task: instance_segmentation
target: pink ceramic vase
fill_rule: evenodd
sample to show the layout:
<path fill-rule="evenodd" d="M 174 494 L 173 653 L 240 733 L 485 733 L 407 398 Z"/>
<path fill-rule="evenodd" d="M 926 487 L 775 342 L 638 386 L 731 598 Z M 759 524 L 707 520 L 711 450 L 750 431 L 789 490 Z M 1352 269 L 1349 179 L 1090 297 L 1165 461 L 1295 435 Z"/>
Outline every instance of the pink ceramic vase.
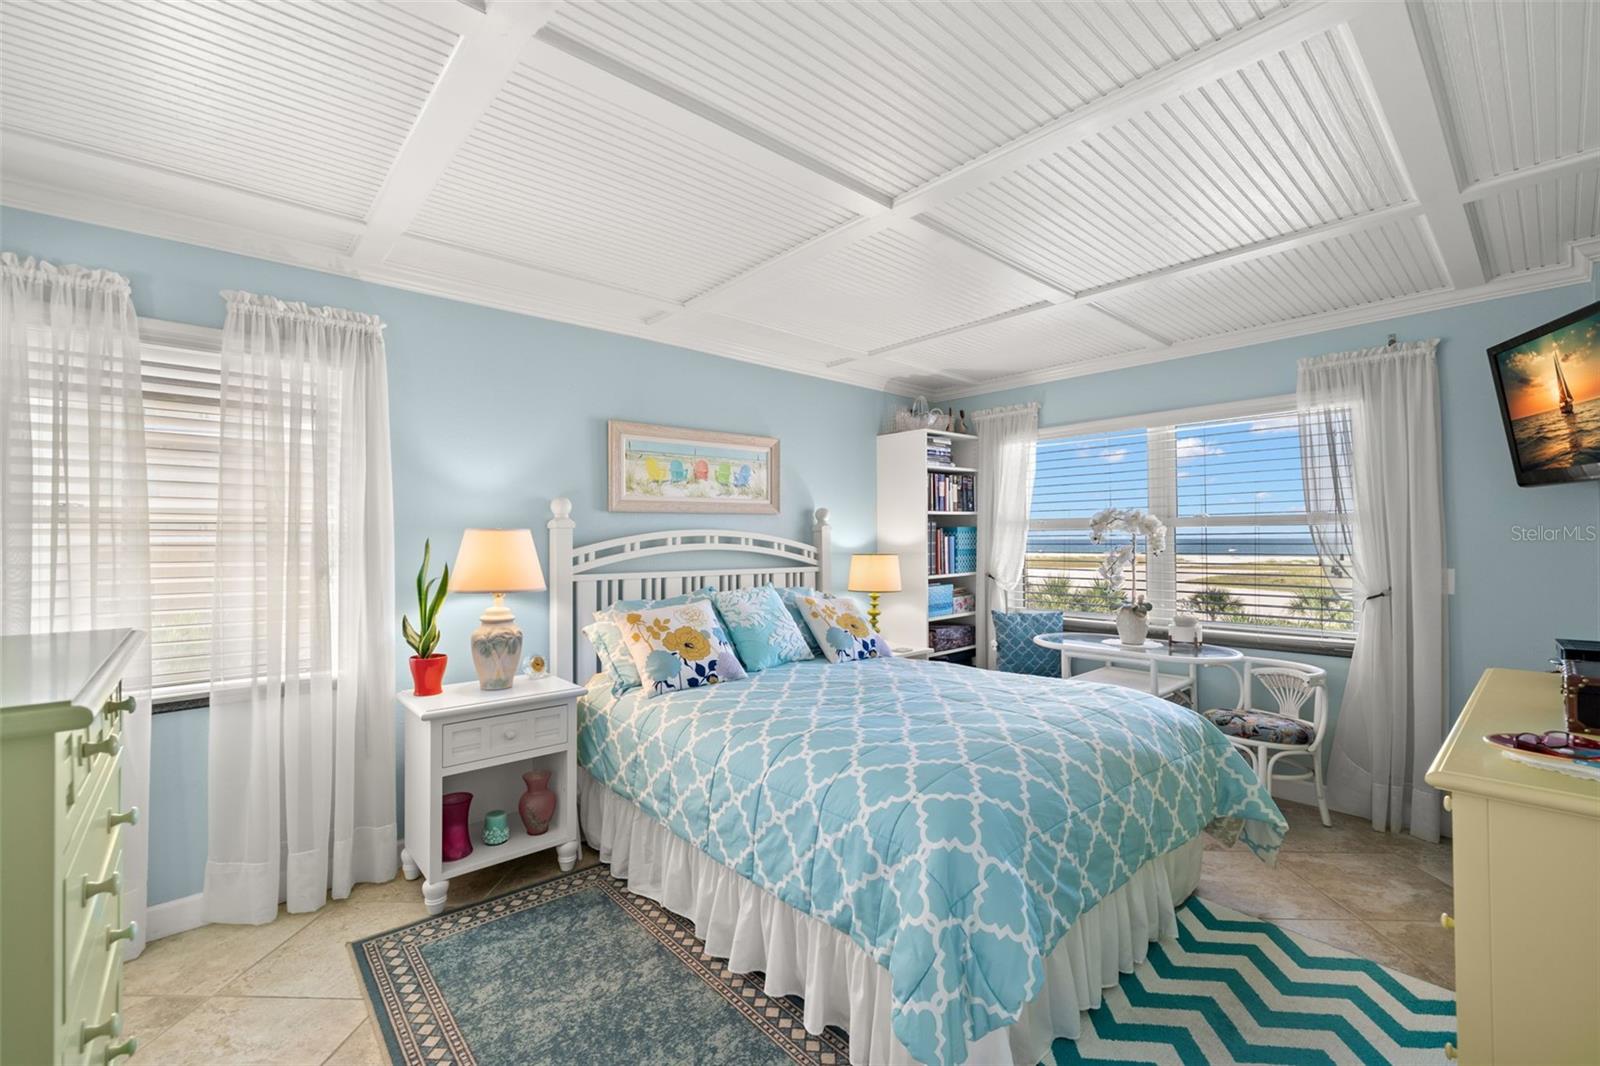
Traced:
<path fill-rule="evenodd" d="M 518 803 L 519 815 L 528 835 L 540 835 L 547 832 L 556 810 L 558 800 L 556 794 L 549 786 L 551 772 L 540 770 L 526 772 L 522 776 L 527 788 Z"/>
<path fill-rule="evenodd" d="M 472 793 L 463 791 L 446 793 L 442 798 L 441 854 L 444 861 L 455 861 L 470 855 L 473 849 L 468 828 L 468 820 Z"/>

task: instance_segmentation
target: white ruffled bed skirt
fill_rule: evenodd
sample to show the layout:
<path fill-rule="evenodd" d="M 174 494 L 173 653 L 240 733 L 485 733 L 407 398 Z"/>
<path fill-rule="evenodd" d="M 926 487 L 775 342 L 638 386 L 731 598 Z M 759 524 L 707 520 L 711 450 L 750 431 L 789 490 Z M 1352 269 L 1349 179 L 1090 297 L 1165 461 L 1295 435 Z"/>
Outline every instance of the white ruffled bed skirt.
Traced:
<path fill-rule="evenodd" d="M 814 1034 L 833 1023 L 849 1032 L 851 1063 L 896 1066 L 916 1061 L 893 1035 L 891 1024 L 891 976 L 844 933 L 792 907 L 708 856 L 579 768 L 579 819 L 584 836 L 628 888 L 691 920 L 712 955 L 726 959 L 732 972 L 763 971 L 768 994 L 803 996 L 805 1027 Z M 968 1063 L 1033 1066 L 1047 1057 L 1052 1040 L 1079 1036 L 1082 1012 L 1099 1007 L 1103 991 L 1145 959 L 1149 942 L 1176 935 L 1175 906 L 1193 892 L 1200 878 L 1202 843 L 1198 838 L 1141 866 L 1130 881 L 1081 916 L 1046 960 L 1046 982 L 1040 995 L 1027 1005 L 1016 1023 L 968 1044 Z"/>

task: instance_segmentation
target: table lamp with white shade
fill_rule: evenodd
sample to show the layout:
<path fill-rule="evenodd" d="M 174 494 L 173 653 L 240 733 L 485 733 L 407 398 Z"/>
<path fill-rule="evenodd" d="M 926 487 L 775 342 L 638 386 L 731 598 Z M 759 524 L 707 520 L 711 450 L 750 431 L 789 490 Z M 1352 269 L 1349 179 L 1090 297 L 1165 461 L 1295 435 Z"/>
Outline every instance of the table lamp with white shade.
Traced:
<path fill-rule="evenodd" d="M 869 593 L 869 621 L 873 631 L 878 631 L 879 607 L 879 595 L 884 592 L 897 592 L 902 590 L 899 555 L 895 554 L 870 553 L 852 555 L 847 586 L 849 591 Z"/>
<path fill-rule="evenodd" d="M 504 600 L 505 593 L 545 590 L 546 585 L 530 529 L 472 529 L 465 530 L 451 576 L 451 592 L 493 593 L 493 604 L 480 616 L 480 625 L 471 635 L 471 650 L 477 675 L 483 690 L 510 689 L 520 667 L 523 636 Z"/>

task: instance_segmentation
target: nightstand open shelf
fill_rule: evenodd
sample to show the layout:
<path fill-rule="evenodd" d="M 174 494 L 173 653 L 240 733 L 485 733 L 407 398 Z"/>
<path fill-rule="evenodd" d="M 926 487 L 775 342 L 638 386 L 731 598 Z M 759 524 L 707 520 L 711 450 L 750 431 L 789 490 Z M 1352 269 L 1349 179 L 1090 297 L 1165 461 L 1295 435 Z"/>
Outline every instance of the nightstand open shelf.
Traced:
<path fill-rule="evenodd" d="M 566 748 L 555 751 L 523 757 L 519 760 L 471 769 L 446 771 L 441 787 L 443 792 L 466 791 L 474 794 L 468 824 L 473 851 L 461 860 L 440 862 L 443 878 L 447 880 L 493 865 L 560 845 L 576 836 L 576 827 L 567 825 L 560 803 L 547 832 L 537 835 L 528 834 L 518 813 L 518 801 L 526 789 L 521 774 L 531 770 L 551 771 L 550 787 L 559 798 L 576 785 L 565 780 L 564 767 Z M 504 810 L 508 815 L 509 839 L 499 846 L 483 843 L 483 827 L 487 811 Z"/>

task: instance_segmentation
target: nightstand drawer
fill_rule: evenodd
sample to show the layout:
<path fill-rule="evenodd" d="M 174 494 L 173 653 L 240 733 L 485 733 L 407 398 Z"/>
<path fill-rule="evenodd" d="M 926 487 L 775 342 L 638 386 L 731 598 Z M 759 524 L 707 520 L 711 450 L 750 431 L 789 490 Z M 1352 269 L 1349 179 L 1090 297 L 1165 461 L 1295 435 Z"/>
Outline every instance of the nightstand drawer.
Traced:
<path fill-rule="evenodd" d="M 512 712 L 487 718 L 448 724 L 442 728 L 441 765 L 448 768 L 484 759 L 540 749 L 565 743 L 567 739 L 567 710 L 564 705 Z"/>

